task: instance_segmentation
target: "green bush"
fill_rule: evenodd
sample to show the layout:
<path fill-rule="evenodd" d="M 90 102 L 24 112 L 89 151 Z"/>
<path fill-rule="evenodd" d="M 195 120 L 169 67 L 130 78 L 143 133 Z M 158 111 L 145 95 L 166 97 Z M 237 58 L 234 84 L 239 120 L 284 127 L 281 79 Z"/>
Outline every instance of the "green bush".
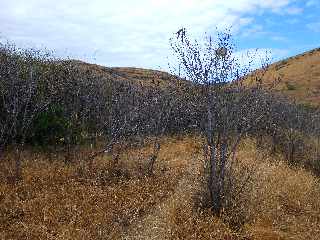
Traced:
<path fill-rule="evenodd" d="M 35 119 L 33 126 L 30 132 L 32 133 L 31 138 L 28 139 L 31 144 L 43 145 L 54 144 L 60 144 L 64 143 L 64 138 L 70 124 L 63 114 L 65 112 L 61 106 L 56 105 L 54 106 L 50 106 L 47 111 L 38 114 Z"/>

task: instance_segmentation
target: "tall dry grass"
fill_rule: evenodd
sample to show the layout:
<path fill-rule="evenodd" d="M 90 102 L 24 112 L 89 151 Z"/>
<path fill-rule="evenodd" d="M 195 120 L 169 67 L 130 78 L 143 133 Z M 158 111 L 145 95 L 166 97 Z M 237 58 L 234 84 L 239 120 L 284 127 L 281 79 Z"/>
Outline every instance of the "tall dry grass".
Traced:
<path fill-rule="evenodd" d="M 247 220 L 243 229 L 244 232 L 253 239 L 320 239 L 320 183 L 319 179 L 305 169 L 289 167 L 281 156 L 275 156 L 265 159 L 257 158 L 258 153 L 254 146 L 253 141 L 246 140 L 237 156 L 244 166 L 255 166 L 255 170 L 250 185 L 250 191 L 245 192 L 242 196 L 243 201 L 246 202 L 246 207 L 244 212 Z"/>
<path fill-rule="evenodd" d="M 45 155 L 37 154 L 28 156 L 30 160 L 24 161 L 23 172 L 23 180 L 17 184 L 13 184 L 3 181 L 0 185 L 0 239 L 117 239 L 134 220 L 144 215 L 155 205 L 162 201 L 173 191 L 176 183 L 181 176 L 178 166 L 175 171 L 167 171 L 164 164 L 158 168 L 154 176 L 146 177 L 137 166 L 142 161 L 143 153 L 148 154 L 148 149 L 142 149 L 142 152 L 138 152 L 134 155 L 121 154 L 119 163 L 115 166 L 112 162 L 110 156 L 95 160 L 92 173 L 87 171 L 86 164 L 80 161 L 67 165 L 60 161 L 48 162 Z M 1 169 L 10 169 L 9 162 L 1 162 Z"/>
<path fill-rule="evenodd" d="M 220 218 L 214 217 L 206 207 L 206 186 L 200 137 L 179 137 L 163 138 L 161 149 L 153 176 L 144 176 L 145 161 L 152 150 L 151 145 L 143 148 L 129 149 L 122 153 L 118 164 L 113 164 L 109 155 L 95 160 L 92 172 L 87 168 L 87 164 L 80 160 L 68 165 L 58 161 L 49 162 L 46 155 L 29 152 L 25 156 L 28 160 L 23 163 L 23 181 L 15 185 L 3 181 L 0 185 L 0 239 L 320 239 L 320 188 L 319 179 L 303 169 L 289 167 L 280 156 L 264 157 L 256 150 L 254 141 L 246 140 L 242 143 L 236 157 L 237 163 L 233 172 L 238 188 L 243 186 L 242 181 L 248 179 L 244 189 Z M 2 176 L 5 169 L 11 170 L 8 162 L 1 162 Z M 249 174 L 251 178 L 243 178 Z"/>

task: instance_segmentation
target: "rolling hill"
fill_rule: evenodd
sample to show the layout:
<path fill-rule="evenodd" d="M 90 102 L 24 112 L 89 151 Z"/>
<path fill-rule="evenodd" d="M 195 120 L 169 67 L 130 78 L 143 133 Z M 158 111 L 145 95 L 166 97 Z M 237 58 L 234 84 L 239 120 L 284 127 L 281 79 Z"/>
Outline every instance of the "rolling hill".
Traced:
<path fill-rule="evenodd" d="M 263 83 L 267 86 L 273 85 L 276 78 L 281 80 L 276 84 L 275 89 L 291 98 L 303 103 L 308 103 L 314 105 L 320 105 L 320 48 L 318 48 L 313 50 L 294 56 L 272 64 L 269 66 L 263 78 Z M 177 81 L 177 77 L 167 72 L 141 68 L 119 67 L 105 67 L 94 64 L 91 64 L 75 60 L 71 60 L 76 64 L 85 69 L 91 69 L 104 78 L 107 78 L 119 81 L 128 81 L 145 85 L 149 85 L 166 86 L 170 85 L 170 79 Z M 187 82 L 182 80 L 185 84 Z"/>
<path fill-rule="evenodd" d="M 149 85 L 164 87 L 162 86 L 167 86 L 177 81 L 186 83 L 187 81 L 181 79 L 169 73 L 162 71 L 148 69 L 129 67 L 108 67 L 102 66 L 95 64 L 91 64 L 77 60 L 70 60 L 75 64 L 83 70 L 88 70 L 92 71 L 96 74 L 104 79 L 110 79 L 116 81 L 129 82 L 143 85 L 144 86 L 151 86 Z"/>

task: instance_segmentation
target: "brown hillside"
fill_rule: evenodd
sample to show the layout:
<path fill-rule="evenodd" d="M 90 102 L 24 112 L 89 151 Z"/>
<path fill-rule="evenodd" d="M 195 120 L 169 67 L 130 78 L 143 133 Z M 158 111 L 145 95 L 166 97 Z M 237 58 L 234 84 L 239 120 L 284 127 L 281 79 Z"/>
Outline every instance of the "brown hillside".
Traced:
<path fill-rule="evenodd" d="M 264 77 L 263 82 L 267 85 L 273 84 L 274 80 L 280 78 L 280 82 L 276 85 L 276 89 L 294 99 L 305 103 L 309 103 L 315 105 L 320 105 L 320 48 L 316 49 L 312 50 L 284 60 L 271 64 L 268 69 Z"/>

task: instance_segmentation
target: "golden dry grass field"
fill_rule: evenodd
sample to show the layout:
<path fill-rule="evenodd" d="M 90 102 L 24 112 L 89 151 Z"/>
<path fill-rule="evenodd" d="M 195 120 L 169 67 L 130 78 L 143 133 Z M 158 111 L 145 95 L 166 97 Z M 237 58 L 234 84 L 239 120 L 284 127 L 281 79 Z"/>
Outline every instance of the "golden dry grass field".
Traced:
<path fill-rule="evenodd" d="M 234 207 L 219 218 L 214 217 L 204 207 L 206 185 L 204 181 L 203 155 L 199 137 L 185 136 L 183 137 L 166 137 L 162 139 L 162 146 L 153 177 L 144 175 L 145 160 L 151 152 L 151 146 L 126 150 L 121 154 L 118 164 L 111 164 L 110 156 L 97 158 L 91 171 L 87 168 L 87 164 L 81 160 L 85 154 L 85 148 L 73 163 L 66 165 L 57 158 L 50 162 L 47 155 L 31 150 L 24 152 L 23 179 L 19 184 L 12 184 L 6 177 L 13 167 L 4 160 L 0 167 L 0 239 L 315 239 L 320 239 L 320 180 L 304 169 L 291 168 L 278 156 L 263 158 L 257 151 L 253 140 L 247 139 L 243 141 L 237 154 L 234 174 L 239 180 L 248 170 L 252 177 L 246 188 L 234 203 Z M 236 228 L 231 223 L 230 219 L 237 219 L 243 223 Z M 5 156 L 9 161 L 12 156 Z"/>

